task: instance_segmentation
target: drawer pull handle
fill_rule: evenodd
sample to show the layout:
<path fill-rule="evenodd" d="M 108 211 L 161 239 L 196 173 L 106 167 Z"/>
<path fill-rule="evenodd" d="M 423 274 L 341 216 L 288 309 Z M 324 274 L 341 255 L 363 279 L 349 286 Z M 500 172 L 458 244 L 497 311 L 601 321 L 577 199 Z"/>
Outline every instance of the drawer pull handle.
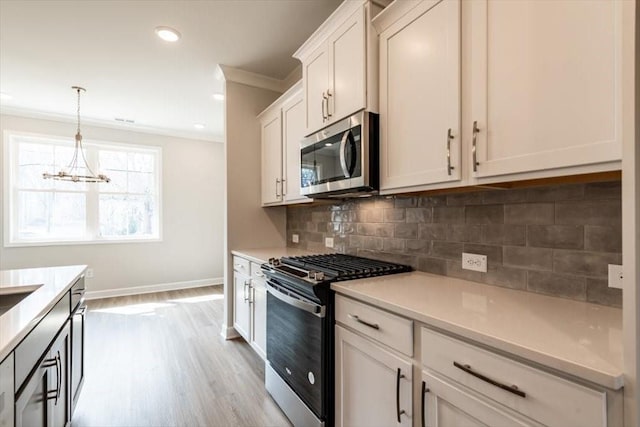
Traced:
<path fill-rule="evenodd" d="M 425 381 L 422 381 L 421 405 L 421 423 L 422 427 L 426 427 L 426 406 L 425 408 L 426 393 L 430 392 L 430 390 L 427 386 Z"/>
<path fill-rule="evenodd" d="M 353 319 L 357 322 L 367 326 L 376 330 L 379 330 L 380 328 L 378 324 L 371 323 L 367 321 L 361 319 L 356 315 L 348 314 L 348 317 Z"/>
<path fill-rule="evenodd" d="M 400 409 L 400 380 L 401 378 L 405 378 L 405 375 L 401 373 L 401 368 L 397 368 L 396 389 L 396 400 L 397 422 L 401 424 L 401 415 L 406 413 L 406 411 Z"/>
<path fill-rule="evenodd" d="M 259 271 L 254 274 L 258 277 L 262 277 L 261 278 L 265 277 L 264 273 L 263 273 Z"/>
<path fill-rule="evenodd" d="M 519 388 L 515 385 L 508 386 L 485 376 L 472 370 L 471 366 L 467 364 L 463 365 L 459 363 L 454 361 L 453 364 L 456 368 L 458 368 L 471 375 L 479 379 L 495 386 L 509 392 L 519 396 L 526 399 L 526 393 L 518 389 Z"/>

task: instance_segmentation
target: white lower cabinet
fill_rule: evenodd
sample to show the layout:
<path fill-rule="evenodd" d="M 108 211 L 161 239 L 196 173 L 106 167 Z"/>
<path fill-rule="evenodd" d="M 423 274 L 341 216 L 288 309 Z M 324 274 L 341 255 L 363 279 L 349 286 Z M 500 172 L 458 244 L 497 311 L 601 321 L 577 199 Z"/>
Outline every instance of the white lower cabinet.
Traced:
<path fill-rule="evenodd" d="M 420 415 L 423 420 L 422 426 L 436 427 L 489 426 L 497 427 L 526 426 L 539 425 L 535 423 L 529 423 L 506 412 L 497 405 L 486 400 L 476 397 L 453 383 L 422 370 L 421 407 Z"/>
<path fill-rule="evenodd" d="M 233 256 L 234 274 L 233 278 L 234 288 L 234 329 L 248 342 L 261 358 L 266 359 L 266 282 L 259 264 L 238 256 Z"/>
<path fill-rule="evenodd" d="M 251 262 L 251 295 L 252 309 L 251 313 L 252 317 L 251 328 L 251 345 L 262 358 L 266 360 L 266 326 L 267 314 L 266 309 L 267 301 L 266 280 L 259 264 Z"/>
<path fill-rule="evenodd" d="M 248 341 L 250 341 L 250 321 L 251 317 L 250 288 L 251 283 L 250 276 L 242 271 L 234 267 L 233 280 L 234 304 L 234 327 L 239 334 Z M 234 257 L 234 265 L 238 264 L 236 261 L 239 257 Z"/>
<path fill-rule="evenodd" d="M 336 426 L 412 426 L 412 364 L 410 358 L 402 357 L 364 337 L 358 335 L 336 324 Z"/>
<path fill-rule="evenodd" d="M 562 377 L 463 340 L 418 324 L 414 326 L 414 321 L 365 303 L 337 294 L 336 298 L 335 355 L 336 377 L 335 402 L 336 410 L 335 423 L 337 427 L 364 426 L 404 426 L 455 427 L 482 426 L 617 427 L 622 425 L 622 390 L 614 391 L 594 384 Z M 412 346 L 403 345 L 407 339 L 411 340 Z M 414 374 L 417 382 L 412 384 Z"/>
<path fill-rule="evenodd" d="M 442 375 L 470 391 L 481 395 L 543 425 L 563 427 L 568 426 L 578 426 L 582 427 L 607 425 L 607 395 L 605 391 L 587 387 L 480 348 L 474 345 L 423 327 L 421 333 L 422 361 L 423 367 Z"/>

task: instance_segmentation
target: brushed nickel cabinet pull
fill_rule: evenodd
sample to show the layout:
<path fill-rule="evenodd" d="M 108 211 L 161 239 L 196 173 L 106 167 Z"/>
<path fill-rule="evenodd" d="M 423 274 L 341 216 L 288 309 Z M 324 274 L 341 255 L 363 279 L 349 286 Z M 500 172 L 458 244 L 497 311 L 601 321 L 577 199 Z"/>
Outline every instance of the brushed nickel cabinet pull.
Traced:
<path fill-rule="evenodd" d="M 332 115 L 330 106 L 329 99 L 330 98 L 333 96 L 330 90 L 327 90 L 327 119 L 328 119 L 333 116 Z"/>
<path fill-rule="evenodd" d="M 449 128 L 447 134 L 447 172 L 450 177 L 452 173 L 451 173 L 454 168 L 451 164 L 451 140 L 455 138 L 452 135 L 452 130 L 453 129 Z"/>
<path fill-rule="evenodd" d="M 244 282 L 243 295 L 244 293 L 244 302 L 246 302 L 250 299 L 247 291 L 247 287 L 250 286 L 250 281 L 246 280 Z"/>
<path fill-rule="evenodd" d="M 281 196 L 278 192 L 278 186 L 280 183 L 280 179 L 278 178 L 276 178 L 275 183 L 275 192 L 276 198 L 280 198 Z"/>
<path fill-rule="evenodd" d="M 328 109 L 328 103 L 327 101 L 328 99 L 324 91 L 322 94 L 322 112 L 323 124 L 328 118 L 328 117 L 326 113 L 326 109 Z"/>
<path fill-rule="evenodd" d="M 374 329 L 379 330 L 380 328 L 378 324 L 371 323 L 367 321 L 361 319 L 356 315 L 348 314 L 348 317 L 353 319 L 357 322 Z"/>
<path fill-rule="evenodd" d="M 477 121 L 473 121 L 473 128 L 472 149 L 472 150 L 473 172 L 477 172 L 477 166 L 480 164 L 477 160 L 477 134 L 479 133 L 479 129 L 477 125 Z"/>
<path fill-rule="evenodd" d="M 286 180 L 284 177 L 281 181 L 281 193 L 283 197 L 286 195 L 286 188 L 285 184 Z"/>
<path fill-rule="evenodd" d="M 526 393 L 518 389 L 516 385 L 509 386 L 492 379 L 472 370 L 471 366 L 467 364 L 464 365 L 454 361 L 453 364 L 456 368 L 458 368 L 471 375 L 479 379 L 504 390 L 519 396 L 526 399 Z"/>

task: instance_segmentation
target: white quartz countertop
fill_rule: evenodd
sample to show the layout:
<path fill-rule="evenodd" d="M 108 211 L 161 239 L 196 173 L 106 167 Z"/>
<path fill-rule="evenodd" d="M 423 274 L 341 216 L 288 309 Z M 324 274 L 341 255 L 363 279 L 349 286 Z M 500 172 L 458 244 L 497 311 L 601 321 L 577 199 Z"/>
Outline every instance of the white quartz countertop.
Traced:
<path fill-rule="evenodd" d="M 622 325 L 622 310 L 614 308 L 481 284 L 448 277 L 419 272 L 333 283 L 331 288 L 339 293 L 380 307 L 398 314 L 574 376 L 584 379 L 611 389 L 620 389 L 623 385 Z"/>
<path fill-rule="evenodd" d="M 86 269 L 87 265 L 76 265 L 70 266 L 8 270 L 0 270 L 0 302 L 5 295 L 30 291 L 34 291 L 0 316 L 0 361 L 2 361 L 38 323 L 70 288 Z"/>
<path fill-rule="evenodd" d="M 245 258 L 257 263 L 264 263 L 268 262 L 269 258 L 275 258 L 309 255 L 318 254 L 318 252 L 310 252 L 305 250 L 283 247 L 270 247 L 272 248 L 248 249 L 231 250 L 232 254 Z"/>

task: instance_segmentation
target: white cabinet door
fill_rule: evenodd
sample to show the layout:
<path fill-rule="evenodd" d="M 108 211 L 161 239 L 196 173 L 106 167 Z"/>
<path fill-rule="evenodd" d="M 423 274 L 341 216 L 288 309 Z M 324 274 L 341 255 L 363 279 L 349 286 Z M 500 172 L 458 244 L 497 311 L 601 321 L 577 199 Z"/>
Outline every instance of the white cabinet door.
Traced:
<path fill-rule="evenodd" d="M 280 203 L 282 199 L 282 138 L 281 117 L 280 110 L 276 109 L 273 113 L 266 116 L 261 119 L 262 133 L 262 172 L 261 176 L 262 180 L 262 205 Z"/>
<path fill-rule="evenodd" d="M 607 0 L 578 1 L 572 0 L 539 1 L 535 0 L 506 1 L 488 0 L 474 0 L 471 4 L 471 79 L 472 121 L 477 122 L 477 163 L 474 169 L 476 176 L 481 177 L 599 163 L 621 159 L 622 95 L 622 15 L 623 1 Z"/>
<path fill-rule="evenodd" d="M 425 0 L 380 34 L 381 77 L 380 96 L 381 128 L 381 189 L 388 190 L 460 180 L 461 149 L 460 124 L 460 0 L 431 1 Z"/>
<path fill-rule="evenodd" d="M 284 169 L 284 194 L 285 202 L 306 201 L 310 199 L 300 194 L 301 182 L 300 173 L 301 169 L 300 142 L 304 136 L 304 121 L 305 107 L 302 92 L 301 91 L 283 105 L 282 110 L 283 129 Z"/>
<path fill-rule="evenodd" d="M 337 427 L 374 426 L 412 426 L 412 365 L 410 361 L 398 356 L 367 339 L 336 325 L 336 344 L 335 377 L 336 408 L 335 423 Z M 400 423 L 397 416 L 400 411 Z"/>
<path fill-rule="evenodd" d="M 365 13 L 364 8 L 360 8 L 330 36 L 328 41 L 329 65 L 328 122 L 339 120 L 361 109 L 366 106 L 365 91 L 366 84 L 365 80 L 366 70 L 365 43 L 365 31 L 364 27 Z"/>
<path fill-rule="evenodd" d="M 422 395 L 423 399 L 420 403 L 421 412 L 420 416 L 425 418 L 423 425 L 431 427 L 476 427 L 486 426 L 499 427 L 532 426 L 538 425 L 534 421 L 529 422 L 513 415 L 492 404 L 488 400 L 480 399 L 468 393 L 454 384 L 433 375 L 423 370 L 422 375 Z"/>
<path fill-rule="evenodd" d="M 252 342 L 253 346 L 262 358 L 266 360 L 266 322 L 267 318 L 266 313 L 266 288 L 264 283 L 257 282 L 252 278 L 253 285 L 252 286 L 252 321 L 253 325 L 252 332 Z"/>
<path fill-rule="evenodd" d="M 249 342 L 251 337 L 250 332 L 250 326 L 251 308 L 249 303 L 250 297 L 250 277 L 244 274 L 234 271 L 234 327 L 239 334 Z"/>
<path fill-rule="evenodd" d="M 315 51 L 303 65 L 304 96 L 306 108 L 305 115 L 305 135 L 310 134 L 324 127 L 328 117 L 327 112 L 328 107 L 327 92 L 329 89 L 329 62 L 327 49 L 327 45 L 323 45 Z"/>

